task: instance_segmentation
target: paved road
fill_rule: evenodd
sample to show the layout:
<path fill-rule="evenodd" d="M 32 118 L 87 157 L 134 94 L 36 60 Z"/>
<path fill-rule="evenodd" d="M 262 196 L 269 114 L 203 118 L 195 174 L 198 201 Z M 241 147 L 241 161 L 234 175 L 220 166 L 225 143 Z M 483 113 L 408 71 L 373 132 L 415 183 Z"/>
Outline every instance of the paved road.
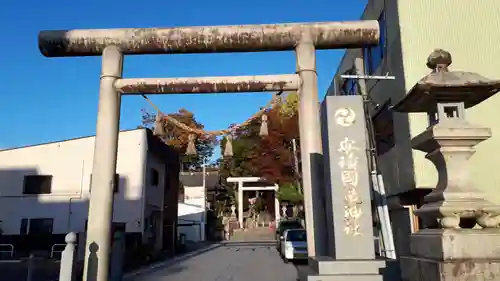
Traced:
<path fill-rule="evenodd" d="M 279 256 L 275 248 L 274 233 L 268 229 L 263 228 L 247 231 L 236 232 L 231 241 L 215 245 L 207 245 L 207 248 L 190 253 L 185 256 L 166 261 L 162 264 L 154 265 L 155 269 L 143 270 L 137 275 L 125 278 L 125 281 L 228 281 L 253 281 L 257 280 L 270 281 L 297 281 L 297 268 L 293 265 L 284 263 Z M 0 264 L 0 281 L 19 281 L 26 280 L 24 267 L 7 264 Z M 47 264 L 37 263 L 39 270 L 37 270 L 36 279 L 40 281 L 53 280 L 54 276 L 49 277 L 40 270 L 51 268 L 59 265 L 54 263 Z"/>
<path fill-rule="evenodd" d="M 297 271 L 294 265 L 290 264 L 285 264 L 281 259 L 272 243 L 236 242 L 228 242 L 220 245 L 212 249 L 176 263 L 134 276 L 126 281 L 206 281 L 253 281 L 257 280 L 274 281 L 296 281 L 297 277 Z"/>

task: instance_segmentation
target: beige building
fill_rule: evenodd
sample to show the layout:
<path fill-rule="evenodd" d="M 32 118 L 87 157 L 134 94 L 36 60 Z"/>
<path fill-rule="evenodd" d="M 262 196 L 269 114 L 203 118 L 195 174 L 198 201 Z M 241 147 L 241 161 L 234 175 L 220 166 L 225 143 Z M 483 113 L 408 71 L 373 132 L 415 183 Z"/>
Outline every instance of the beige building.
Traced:
<path fill-rule="evenodd" d="M 378 112 L 374 112 L 374 123 L 377 129 L 378 157 L 379 169 L 382 173 L 389 198 L 389 205 L 395 236 L 397 251 L 400 254 L 408 252 L 408 232 L 418 228 L 418 220 L 409 214 L 409 210 L 420 205 L 423 196 L 437 185 L 437 173 L 432 163 L 424 158 L 424 153 L 411 149 L 409 141 L 428 126 L 428 117 L 424 114 L 410 114 L 392 113 L 387 109 L 403 97 L 419 79 L 430 72 L 426 65 L 427 56 L 436 48 L 441 48 L 451 52 L 454 60 L 450 70 L 461 70 L 475 72 L 493 79 L 500 79 L 500 19 L 498 15 L 500 8 L 500 1 L 496 0 L 399 0 L 393 1 L 369 0 L 361 19 L 379 20 L 381 27 L 380 45 L 362 50 L 348 50 L 342 60 L 336 75 L 336 81 L 353 67 L 353 59 L 364 53 L 366 74 L 395 76 L 395 80 L 369 80 L 367 86 L 371 99 L 379 105 Z M 493 137 L 477 146 L 477 152 L 471 160 L 471 171 L 472 183 L 486 193 L 493 202 L 500 203 L 500 165 L 500 158 L 496 155 L 500 152 L 500 96 L 498 95 L 467 111 L 467 117 L 470 122 L 492 128 Z M 332 83 L 327 95 L 352 94 L 355 90 L 356 82 L 347 80 L 337 83 Z"/>

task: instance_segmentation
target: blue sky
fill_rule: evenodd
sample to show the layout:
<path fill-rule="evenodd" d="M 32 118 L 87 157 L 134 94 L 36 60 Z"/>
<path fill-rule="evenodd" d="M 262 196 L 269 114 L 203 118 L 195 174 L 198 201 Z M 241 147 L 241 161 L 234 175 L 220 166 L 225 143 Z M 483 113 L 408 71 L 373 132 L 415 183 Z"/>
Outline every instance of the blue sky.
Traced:
<path fill-rule="evenodd" d="M 300 1 L 296 0 L 210 1 L 193 0 L 189 1 L 152 1 L 108 0 L 65 1 L 58 0 L 36 1 L 1 0 L 0 23 L 3 28 L 0 39 L 0 83 L 2 87 L 0 98 L 0 149 L 59 140 L 95 134 L 100 65 L 100 57 L 68 58 L 45 58 L 40 54 L 37 44 L 37 35 L 40 30 L 59 29 L 189 26 L 328 21 L 358 20 L 367 0 L 340 1 L 336 0 L 318 0 Z M 179 77 L 272 74 L 293 73 L 295 68 L 294 54 L 290 52 L 272 52 L 266 53 L 139 56 L 125 58 L 124 77 Z M 200 95 L 163 95 L 149 97 L 165 112 L 173 112 L 182 107 L 194 112 L 196 117 L 208 130 L 223 129 L 230 124 L 244 121 L 268 101 L 270 94 L 241 94 Z M 319 97 L 323 98 L 344 50 L 318 51 L 317 60 L 319 80 Z M 121 114 L 121 129 L 135 128 L 141 121 L 141 108 L 151 109 L 141 97 L 124 97 Z"/>

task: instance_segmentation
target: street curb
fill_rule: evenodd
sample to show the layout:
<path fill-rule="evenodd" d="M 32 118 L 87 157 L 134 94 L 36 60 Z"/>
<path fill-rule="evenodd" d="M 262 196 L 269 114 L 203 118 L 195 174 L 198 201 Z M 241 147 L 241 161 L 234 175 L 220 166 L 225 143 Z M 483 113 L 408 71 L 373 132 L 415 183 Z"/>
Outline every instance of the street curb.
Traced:
<path fill-rule="evenodd" d="M 236 240 L 232 240 L 228 241 L 224 241 L 220 243 L 223 246 L 271 246 L 276 245 L 276 240 L 256 240 L 252 241 Z"/>
<path fill-rule="evenodd" d="M 217 244 L 210 245 L 206 247 L 190 252 L 183 255 L 172 258 L 165 261 L 153 264 L 148 267 L 124 274 L 123 279 L 127 279 L 143 274 L 150 273 L 150 272 L 163 267 L 167 268 L 173 264 L 187 259 L 222 246 L 222 243 L 215 243 Z"/>

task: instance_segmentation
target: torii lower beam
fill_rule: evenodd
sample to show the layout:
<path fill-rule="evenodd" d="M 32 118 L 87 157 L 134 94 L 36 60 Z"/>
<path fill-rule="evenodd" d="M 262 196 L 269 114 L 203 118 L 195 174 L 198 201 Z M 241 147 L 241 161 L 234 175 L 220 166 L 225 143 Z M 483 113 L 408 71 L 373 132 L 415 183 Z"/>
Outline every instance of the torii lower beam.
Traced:
<path fill-rule="evenodd" d="M 285 91 L 297 90 L 299 85 L 299 76 L 295 74 L 283 75 L 240 76 L 216 77 L 200 77 L 178 78 L 137 78 L 119 79 L 114 84 L 117 91 L 123 94 L 135 94 L 139 93 L 144 94 L 171 94 L 214 93 L 254 92 Z"/>
<path fill-rule="evenodd" d="M 320 164 L 322 152 L 318 97 L 315 49 L 326 49 L 360 48 L 377 44 L 379 39 L 379 26 L 377 21 L 355 21 L 351 22 L 334 22 L 227 26 L 164 28 L 149 28 L 82 30 L 40 31 L 38 39 L 39 50 L 46 57 L 96 56 L 102 55 L 102 69 L 100 81 L 100 91 L 93 166 L 92 192 L 90 201 L 84 277 L 85 281 L 108 281 L 109 255 L 113 197 L 113 184 L 116 168 L 121 96 L 114 85 L 122 78 L 123 62 L 123 55 L 193 53 L 279 51 L 295 50 L 297 62 L 296 72 L 300 80 L 298 85 L 299 101 L 299 116 L 303 183 L 308 247 L 309 256 L 321 255 L 326 247 L 324 233 L 324 211 L 321 204 L 314 204 L 321 200 L 322 168 Z M 243 87 L 235 90 L 244 91 Z M 172 91 L 180 89 L 172 87 Z"/>

